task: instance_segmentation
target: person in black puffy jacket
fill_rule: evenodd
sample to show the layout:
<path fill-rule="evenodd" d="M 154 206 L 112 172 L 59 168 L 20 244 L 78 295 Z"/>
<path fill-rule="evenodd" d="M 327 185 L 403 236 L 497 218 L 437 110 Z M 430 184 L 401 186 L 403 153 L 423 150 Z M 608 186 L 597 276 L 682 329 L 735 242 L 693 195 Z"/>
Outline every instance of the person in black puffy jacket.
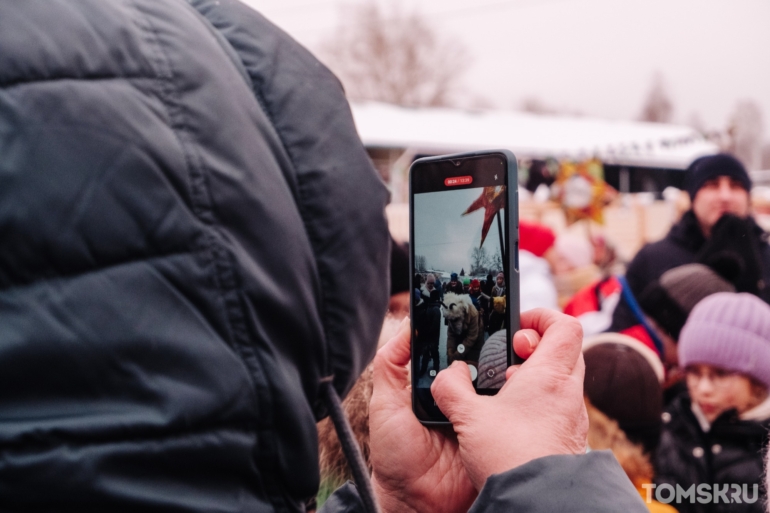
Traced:
<path fill-rule="evenodd" d="M 6 511 L 301 512 L 319 489 L 317 423 L 337 395 L 344 396 L 374 354 L 388 300 L 387 287 L 370 287 L 377 280 L 388 281 L 389 239 L 384 212 L 388 194 L 359 141 L 340 82 L 308 52 L 254 11 L 234 0 L 32 0 L 0 3 L 0 483 L 0 502 Z M 527 444 L 492 444 L 494 426 L 528 429 L 527 416 L 505 423 L 490 422 L 506 408 L 489 411 L 482 426 L 463 425 L 463 415 L 455 415 L 457 429 L 479 433 L 466 439 L 485 442 L 484 448 L 469 451 L 495 465 L 479 465 L 468 459 L 474 482 L 453 480 L 466 472 L 457 454 L 458 439 L 439 430 L 411 438 L 408 429 L 420 429 L 407 403 L 399 403 L 399 417 L 380 399 L 403 397 L 406 387 L 382 377 L 405 367 L 382 361 L 375 368 L 373 456 L 376 490 L 386 510 L 404 510 L 404 504 L 423 511 L 420 500 L 462 487 L 464 495 L 446 503 L 445 511 L 465 509 L 483 487 L 474 510 L 500 510 L 540 503 L 540 512 L 575 499 L 573 473 L 587 475 L 581 508 L 604 512 L 621 503 L 628 512 L 640 503 L 609 454 L 575 456 L 581 449 L 581 409 L 572 407 L 541 418 L 574 428 L 569 436 L 535 428 Z M 521 369 L 533 392 L 548 373 L 567 373 L 564 387 L 551 395 L 562 404 L 581 405 L 579 345 L 569 320 L 528 321 L 543 338 L 542 357 Z M 412 472 L 430 462 L 419 451 L 433 448 L 429 440 L 445 440 L 435 453 L 455 464 L 430 470 L 430 479 L 412 479 Z M 360 507 L 359 492 L 347 485 L 332 497 L 324 511 L 353 511 Z M 441 380 L 446 389 L 471 382 L 456 369 Z M 453 391 L 455 407 L 469 406 L 478 398 Z M 406 416 L 413 423 L 382 430 L 390 419 Z M 549 349 L 567 359 L 558 367 L 547 362 Z M 513 389 L 503 400 L 531 400 Z M 400 355 L 408 354 L 408 338 L 400 337 Z"/>
<path fill-rule="evenodd" d="M 316 421 L 326 415 L 321 383 L 328 377 L 343 396 L 373 356 L 388 300 L 388 287 L 350 286 L 347 275 L 365 284 L 388 278 L 389 238 L 384 211 L 388 193 L 359 141 L 340 82 L 308 52 L 253 10 L 233 0 L 127 0 L 0 2 L 0 400 L 0 501 L 7 510 L 142 511 L 300 511 L 319 488 Z"/>

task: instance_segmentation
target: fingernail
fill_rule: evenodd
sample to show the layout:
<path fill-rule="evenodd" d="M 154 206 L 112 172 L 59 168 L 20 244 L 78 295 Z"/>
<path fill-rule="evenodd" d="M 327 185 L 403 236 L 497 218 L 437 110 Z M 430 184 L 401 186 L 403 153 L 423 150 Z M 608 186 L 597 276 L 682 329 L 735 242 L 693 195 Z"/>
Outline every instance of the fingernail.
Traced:
<path fill-rule="evenodd" d="M 524 332 L 525 339 L 526 338 L 527 338 L 529 345 L 529 349 L 534 350 L 536 343 L 536 341 L 532 334 L 528 332 Z"/>

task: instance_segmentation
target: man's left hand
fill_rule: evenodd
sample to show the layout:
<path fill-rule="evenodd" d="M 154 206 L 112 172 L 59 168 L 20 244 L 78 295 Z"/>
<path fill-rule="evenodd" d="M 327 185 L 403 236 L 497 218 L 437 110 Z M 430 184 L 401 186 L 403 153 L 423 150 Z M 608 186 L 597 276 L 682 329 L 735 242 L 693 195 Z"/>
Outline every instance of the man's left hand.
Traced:
<path fill-rule="evenodd" d="M 451 427 L 428 429 L 418 421 L 411 408 L 411 389 L 406 366 L 410 359 L 410 322 L 407 317 L 402 323 L 396 336 L 380 349 L 374 361 L 373 393 L 370 405 L 370 444 L 374 491 L 384 512 L 467 511 L 475 499 L 477 493 L 467 474 L 460 457 L 457 439 Z"/>

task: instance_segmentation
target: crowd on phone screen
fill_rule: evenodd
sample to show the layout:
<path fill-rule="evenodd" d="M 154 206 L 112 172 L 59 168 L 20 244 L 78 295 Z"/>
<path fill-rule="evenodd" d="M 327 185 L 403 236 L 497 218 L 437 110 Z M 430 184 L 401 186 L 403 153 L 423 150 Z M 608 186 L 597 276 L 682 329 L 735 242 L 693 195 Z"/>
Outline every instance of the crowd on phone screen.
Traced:
<path fill-rule="evenodd" d="M 415 273 L 413 280 L 414 322 L 416 334 L 415 343 L 419 357 L 419 376 L 425 374 L 431 368 L 430 376 L 434 378 L 441 368 L 439 351 L 442 322 L 446 327 L 444 355 L 447 365 L 459 359 L 477 367 L 482 350 L 489 337 L 505 327 L 506 307 L 506 289 L 504 272 L 489 272 L 484 279 L 464 277 L 452 272 L 444 283 L 435 273 Z"/>
<path fill-rule="evenodd" d="M 742 164 L 729 155 L 718 155 L 697 159 L 686 172 L 686 187 L 693 205 L 663 240 L 643 247 L 623 272 L 610 245 L 601 237 L 555 234 L 546 226 L 522 220 L 520 230 L 521 310 L 537 307 L 559 309 L 578 318 L 584 329 L 585 401 L 590 421 L 588 444 L 591 450 L 611 449 L 651 511 L 668 512 L 764 511 L 766 496 L 764 455 L 767 451 L 770 418 L 770 286 L 770 250 L 766 235 L 753 220 L 749 204 L 751 181 Z M 490 273 L 485 280 L 465 279 L 453 273 L 444 284 L 431 273 L 414 276 L 415 325 L 424 329 L 429 342 L 418 339 L 424 370 L 437 354 L 435 333 L 424 324 L 425 312 L 433 311 L 430 322 L 439 325 L 444 296 L 449 292 L 471 296 L 487 339 L 501 327 L 494 322 L 494 297 L 505 297 Z M 686 493 L 693 486 L 708 485 L 703 494 L 676 498 L 677 486 Z M 727 491 L 727 504 L 718 492 Z M 675 492 L 671 497 L 665 485 L 670 485 Z M 655 495 L 661 485 L 666 493 Z"/>

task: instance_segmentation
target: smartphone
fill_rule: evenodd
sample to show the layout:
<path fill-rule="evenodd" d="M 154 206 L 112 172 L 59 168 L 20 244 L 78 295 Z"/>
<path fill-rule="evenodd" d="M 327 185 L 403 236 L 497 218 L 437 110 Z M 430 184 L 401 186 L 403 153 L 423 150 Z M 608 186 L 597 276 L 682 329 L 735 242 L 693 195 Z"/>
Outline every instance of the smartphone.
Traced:
<path fill-rule="evenodd" d="M 409 176 L 410 221 L 411 365 L 413 410 L 422 424 L 447 424 L 447 420 L 433 400 L 430 387 L 437 374 L 457 360 L 468 363 L 476 393 L 493 396 L 504 383 L 506 367 L 521 360 L 512 350 L 511 335 L 519 329 L 518 214 L 517 160 L 509 150 L 494 150 L 417 159 L 411 166 Z"/>

